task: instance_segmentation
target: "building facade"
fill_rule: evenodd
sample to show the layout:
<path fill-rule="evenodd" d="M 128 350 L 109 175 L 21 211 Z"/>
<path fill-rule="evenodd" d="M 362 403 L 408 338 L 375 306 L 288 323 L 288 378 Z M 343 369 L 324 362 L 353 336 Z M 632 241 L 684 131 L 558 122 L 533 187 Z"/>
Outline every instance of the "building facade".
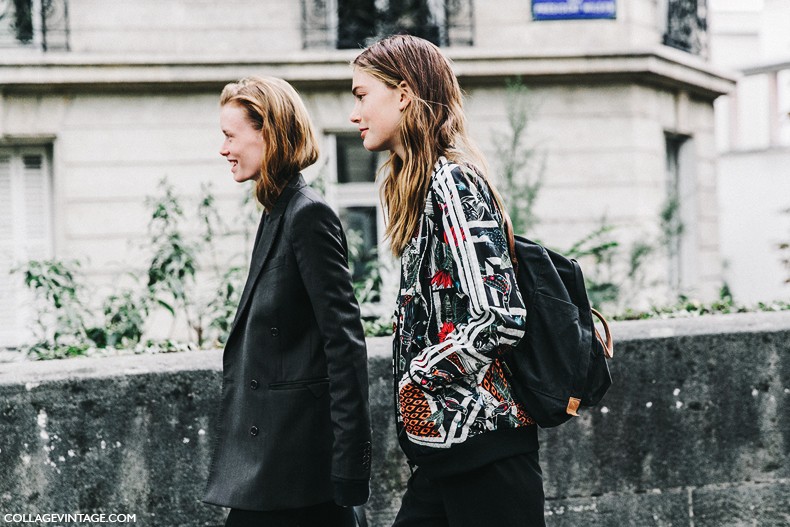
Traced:
<path fill-rule="evenodd" d="M 754 0 L 742 1 L 714 0 L 712 4 L 712 16 L 715 22 L 711 38 L 712 62 L 738 73 L 736 90 L 716 102 L 717 143 L 720 154 L 719 175 L 721 246 L 725 277 L 737 300 L 750 303 L 790 299 L 790 250 L 781 250 L 781 244 L 790 242 L 790 30 L 790 3 L 782 0 Z"/>
<path fill-rule="evenodd" d="M 539 222 L 525 234 L 564 250 L 605 223 L 624 252 L 622 261 L 601 272 L 601 281 L 629 278 L 628 250 L 648 240 L 654 246 L 628 301 L 641 305 L 670 303 L 679 292 L 710 299 L 722 283 L 719 247 L 713 101 L 732 87 L 732 78 L 709 65 L 705 0 L 504 0 L 492 3 L 467 0 L 235 0 L 224 2 L 202 0 L 107 2 L 99 0 L 22 0 L 3 4 L 7 12 L 0 19 L 0 267 L 0 346 L 24 342 L 31 314 L 18 275 L 7 275 L 9 269 L 31 258 L 83 259 L 83 270 L 97 288 L 117 284 L 123 269 L 144 273 L 147 214 L 145 200 L 164 176 L 183 196 L 198 197 L 202 183 L 212 182 L 221 215 L 234 223 L 241 194 L 218 152 L 222 137 L 218 125 L 217 97 L 223 85 L 246 75 L 274 75 L 288 80 L 301 92 L 322 138 L 322 158 L 305 176 L 322 180 L 329 200 L 368 247 L 382 243 L 383 219 L 374 176 L 381 157 L 365 152 L 348 117 L 352 107 L 350 62 L 363 44 L 378 34 L 404 30 L 436 41 L 452 59 L 465 93 L 471 132 L 489 160 L 495 179 L 502 162 L 497 152 L 508 131 L 513 108 L 507 86 L 519 81 L 528 88 L 529 122 L 526 142 L 541 161 L 536 169 L 542 182 L 534 210 Z M 242 236 L 225 239 L 224 254 L 247 258 Z M 683 227 L 669 233 L 661 214 Z M 600 267 L 589 257 L 585 269 Z"/>

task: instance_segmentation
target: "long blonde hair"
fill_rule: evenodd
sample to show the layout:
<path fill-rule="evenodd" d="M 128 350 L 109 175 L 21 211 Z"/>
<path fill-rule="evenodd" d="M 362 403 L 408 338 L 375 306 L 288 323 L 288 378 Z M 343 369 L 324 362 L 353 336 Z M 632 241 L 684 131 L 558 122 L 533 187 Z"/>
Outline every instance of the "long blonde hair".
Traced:
<path fill-rule="evenodd" d="M 393 254 L 400 256 L 411 238 L 416 234 L 424 207 L 434 164 L 440 156 L 445 156 L 449 161 L 476 167 L 488 184 L 501 210 L 501 199 L 488 178 L 484 157 L 468 136 L 461 89 L 449 61 L 435 45 L 426 40 L 408 35 L 394 35 L 375 42 L 352 61 L 354 67 L 380 80 L 390 87 L 396 89 L 404 81 L 412 93 L 412 100 L 405 109 L 400 124 L 399 135 L 405 151 L 405 159 L 401 160 L 393 151 L 384 167 L 388 172 L 382 184 L 381 198 L 387 217 L 386 232 Z"/>
<path fill-rule="evenodd" d="M 260 175 L 257 179 L 255 191 L 257 199 L 265 209 L 270 210 L 285 186 L 294 174 L 315 163 L 319 155 L 318 145 L 311 121 L 303 102 L 293 87 L 282 79 L 271 77 L 247 77 L 225 86 L 220 97 L 220 105 L 237 104 L 245 110 L 249 122 L 257 130 L 264 131 L 264 149 Z"/>

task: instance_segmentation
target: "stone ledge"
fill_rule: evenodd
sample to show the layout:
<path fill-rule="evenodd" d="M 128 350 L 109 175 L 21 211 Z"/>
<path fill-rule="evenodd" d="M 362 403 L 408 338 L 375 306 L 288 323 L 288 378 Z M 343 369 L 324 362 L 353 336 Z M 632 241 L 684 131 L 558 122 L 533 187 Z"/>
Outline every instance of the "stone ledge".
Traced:
<path fill-rule="evenodd" d="M 616 322 L 611 326 L 616 340 L 625 341 L 669 337 L 692 336 L 707 335 L 725 333 L 747 333 L 785 331 L 790 329 L 790 311 L 779 311 L 696 316 L 684 318 L 656 319 Z"/>
<path fill-rule="evenodd" d="M 128 355 L 121 354 L 108 357 L 81 357 L 65 360 L 43 361 L 18 361 L 18 355 L 13 352 L 4 352 L 0 357 L 0 385 L 6 384 L 51 381 L 69 378 L 97 378 L 121 375 L 184 370 L 221 370 L 222 350 L 200 350 L 186 352 Z M 790 330 L 790 311 L 779 312 L 714 315 L 698 317 L 610 322 L 615 343 L 615 353 L 618 344 L 634 340 L 733 333 L 772 332 Z M 372 358 L 391 357 L 391 337 L 367 337 L 368 356 Z"/>
<path fill-rule="evenodd" d="M 322 53 L 310 52 L 291 54 L 281 57 L 251 57 L 230 62 L 219 57 L 102 56 L 61 54 L 26 56 L 10 56 L 0 60 L 0 87 L 7 91 L 26 89 L 47 90 L 67 88 L 116 89 L 120 87 L 146 89 L 164 85 L 181 90 L 213 88 L 243 76 L 264 74 L 282 77 L 300 87 L 329 88 L 349 88 L 352 71 L 349 65 L 356 52 L 332 51 Z M 696 57 L 662 46 L 651 49 L 580 54 L 558 53 L 527 53 L 514 50 L 447 50 L 457 73 L 463 84 L 499 82 L 516 75 L 528 80 L 595 79 L 626 79 L 630 82 L 639 79 L 663 85 L 682 86 L 704 97 L 712 99 L 734 88 L 734 77 L 713 67 Z"/>
<path fill-rule="evenodd" d="M 102 357 L 76 357 L 71 359 L 15 362 L 0 364 L 0 386 L 18 384 L 29 386 L 69 379 L 92 379 L 118 377 L 151 373 L 169 373 L 181 371 L 222 370 L 222 350 L 201 350 L 185 352 L 132 355 L 134 354 Z"/>

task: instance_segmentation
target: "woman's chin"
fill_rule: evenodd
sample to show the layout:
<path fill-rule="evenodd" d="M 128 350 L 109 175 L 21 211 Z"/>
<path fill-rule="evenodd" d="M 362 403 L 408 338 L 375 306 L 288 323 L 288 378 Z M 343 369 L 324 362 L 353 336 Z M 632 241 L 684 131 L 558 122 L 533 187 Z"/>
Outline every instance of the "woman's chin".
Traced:
<path fill-rule="evenodd" d="M 244 182 L 256 179 L 255 175 L 236 173 L 237 174 L 233 174 L 233 179 L 238 183 L 244 183 Z"/>

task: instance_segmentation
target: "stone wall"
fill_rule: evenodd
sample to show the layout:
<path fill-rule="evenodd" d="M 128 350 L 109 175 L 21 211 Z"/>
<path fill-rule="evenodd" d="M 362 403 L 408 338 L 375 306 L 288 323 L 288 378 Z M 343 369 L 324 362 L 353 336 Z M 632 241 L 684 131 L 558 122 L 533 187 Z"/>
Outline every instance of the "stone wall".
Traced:
<path fill-rule="evenodd" d="M 616 382 L 600 407 L 559 428 L 541 431 L 541 455 L 545 478 L 547 522 L 549 526 L 689 525 L 693 527 L 790 524 L 790 419 L 790 312 L 615 324 L 615 359 L 610 364 Z M 220 382 L 220 351 L 40 362 L 12 362 L 0 364 L 0 525 L 16 525 L 2 520 L 6 514 L 77 513 L 136 514 L 136 525 L 166 526 L 222 525 L 225 511 L 200 503 L 213 440 L 211 423 L 216 414 Z M 396 510 L 408 472 L 395 442 L 391 420 L 389 339 L 369 340 L 375 456 L 373 494 L 367 510 L 372 526 L 388 526 Z"/>

